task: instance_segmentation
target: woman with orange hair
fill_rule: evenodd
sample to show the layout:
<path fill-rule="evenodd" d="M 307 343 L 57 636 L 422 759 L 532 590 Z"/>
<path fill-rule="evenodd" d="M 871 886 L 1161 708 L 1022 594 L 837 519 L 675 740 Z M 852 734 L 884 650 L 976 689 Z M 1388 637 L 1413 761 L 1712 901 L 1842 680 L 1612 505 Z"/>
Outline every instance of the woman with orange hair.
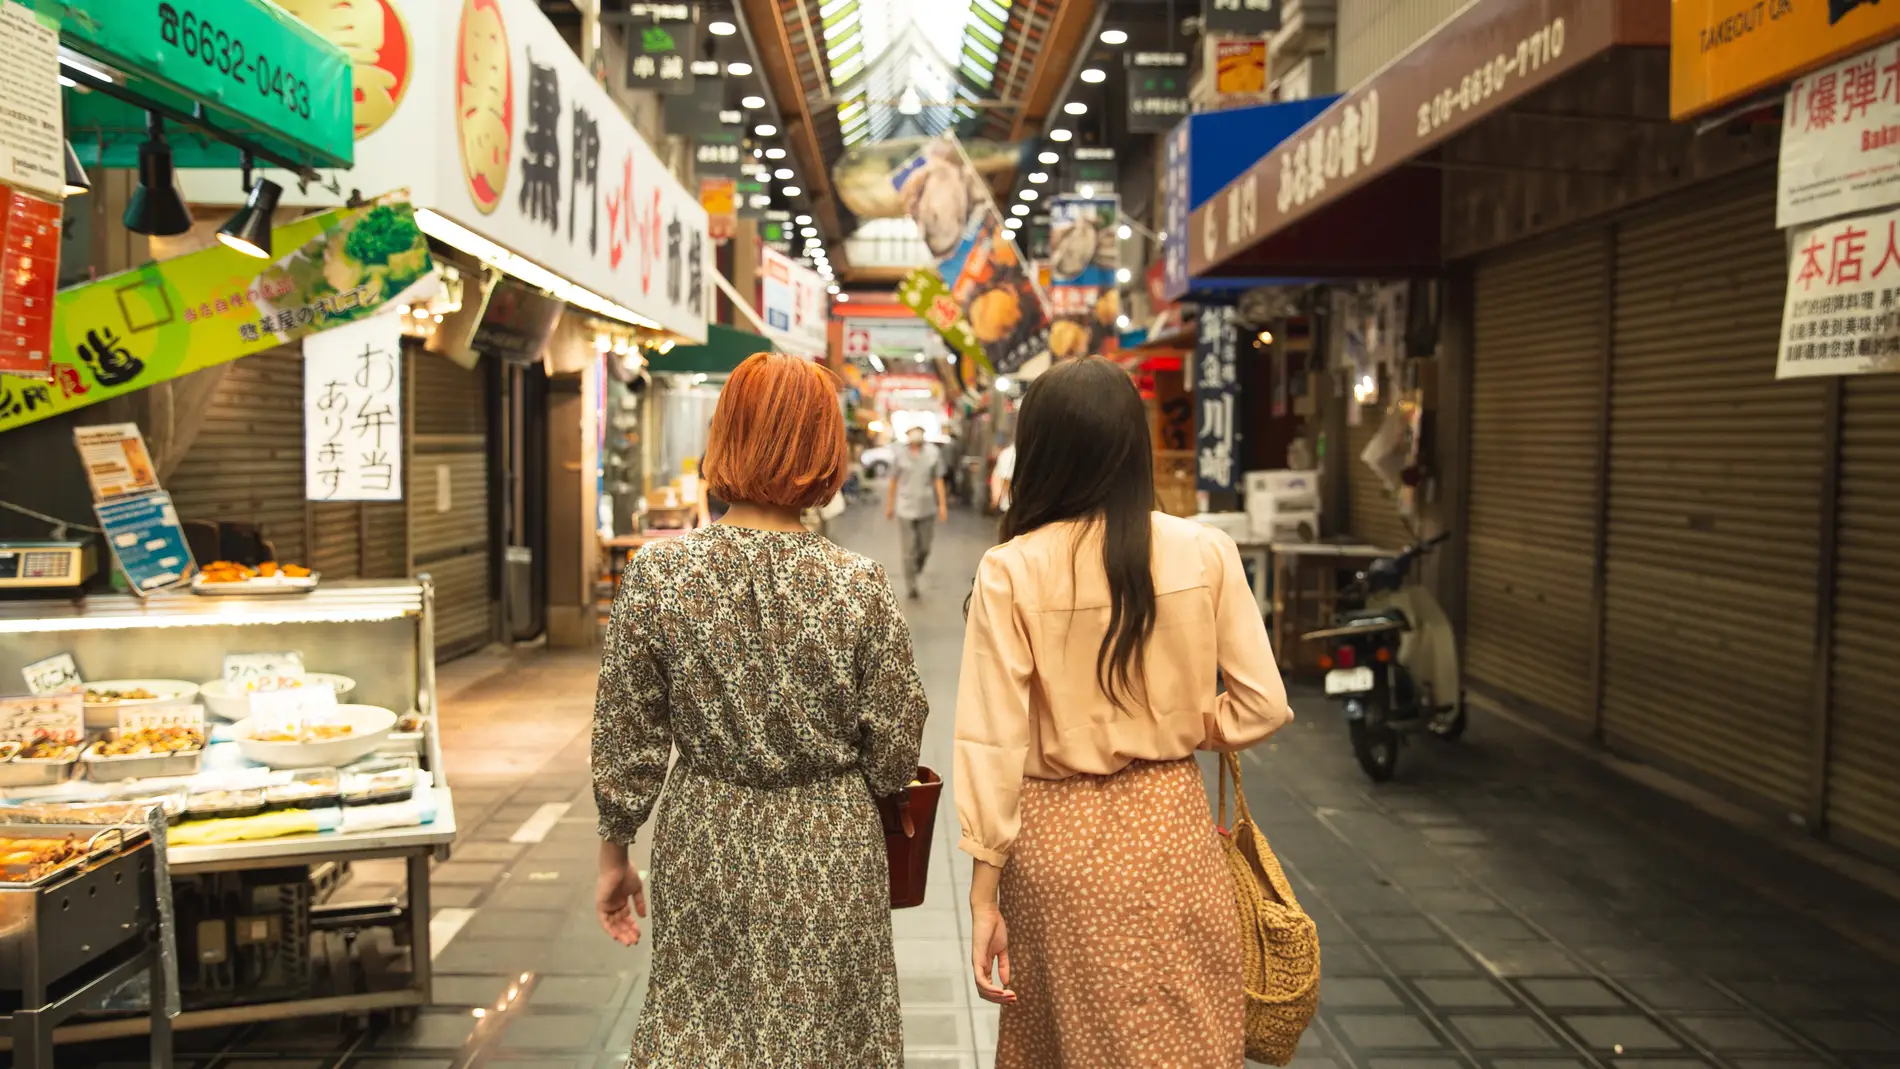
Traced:
<path fill-rule="evenodd" d="M 830 500 L 845 478 L 848 456 L 841 412 L 828 371 L 798 358 L 758 353 L 731 375 L 714 413 L 703 476 L 730 508 L 719 523 L 648 545 L 626 566 L 606 639 L 593 732 L 593 770 L 601 843 L 597 906 L 603 928 L 625 946 L 639 941 L 648 892 L 627 851 L 666 787 L 654 834 L 652 873 L 655 938 L 650 986 L 635 1036 L 630 1067 L 694 1069 L 768 1065 L 778 1069 L 880 1069 L 903 1064 L 884 837 L 873 799 L 901 790 L 914 777 L 927 703 L 914 666 L 909 631 L 881 567 L 806 530 L 800 512 Z"/>

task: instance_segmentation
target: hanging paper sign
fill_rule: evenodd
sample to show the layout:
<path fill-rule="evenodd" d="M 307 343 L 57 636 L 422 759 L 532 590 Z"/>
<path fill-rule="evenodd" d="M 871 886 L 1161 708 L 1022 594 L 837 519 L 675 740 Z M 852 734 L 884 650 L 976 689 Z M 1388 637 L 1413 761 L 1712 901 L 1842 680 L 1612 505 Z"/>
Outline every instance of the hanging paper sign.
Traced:
<path fill-rule="evenodd" d="M 1777 226 L 1785 228 L 1854 212 L 1864 212 L 1900 202 L 1900 44 L 1887 43 L 1840 63 L 1818 70 L 1793 81 L 1786 93 L 1779 149 Z"/>
<path fill-rule="evenodd" d="M 804 268 L 774 249 L 764 248 L 761 257 L 760 309 L 767 335 L 785 351 L 799 355 L 824 355 L 828 348 L 827 294 L 824 281 L 816 272 Z"/>
<path fill-rule="evenodd" d="M 306 499 L 313 501 L 400 501 L 403 495 L 401 319 L 391 313 L 311 336 L 304 340 L 304 404 Z"/>
<path fill-rule="evenodd" d="M 276 651 L 226 655 L 222 662 L 222 679 L 228 682 L 249 682 L 263 680 L 301 678 L 305 673 L 303 655 L 298 651 Z"/>
<path fill-rule="evenodd" d="M 1787 378 L 1900 371 L 1900 210 L 1838 220 L 1794 231 L 1776 377 Z"/>
<path fill-rule="evenodd" d="M 86 737 L 84 699 L 81 693 L 65 694 L 24 697 L 0 697 L 0 738 L 23 742 L 45 739 L 75 747 Z"/>
<path fill-rule="evenodd" d="M 74 432 L 76 446 L 97 502 L 129 495 L 150 493 L 160 489 L 155 468 L 141 432 L 135 423 L 75 427 Z"/>
<path fill-rule="evenodd" d="M 58 271 L 62 220 L 60 204 L 0 186 L 0 271 L 0 336 L 0 371 L 38 379 L 50 378 L 54 305 Z"/>
<path fill-rule="evenodd" d="M 35 695 L 53 695 L 83 692 L 83 681 L 71 653 L 62 653 L 27 665 L 22 671 L 28 690 Z"/>
<path fill-rule="evenodd" d="M 1211 492 L 1238 490 L 1239 446 L 1236 399 L 1238 376 L 1233 309 L 1211 305 L 1201 311 L 1193 374 L 1196 403 L 1197 490 Z"/>
<path fill-rule="evenodd" d="M 196 568 L 169 493 L 157 492 L 117 500 L 95 506 L 105 536 L 132 590 L 141 595 L 184 584 Z"/>
<path fill-rule="evenodd" d="M 63 114 L 58 55 L 59 37 L 57 29 L 43 24 L 24 6 L 16 3 L 0 4 L 0 52 L 6 56 L 7 77 L 0 79 L 0 182 L 57 198 L 64 197 L 65 168 Z"/>
<path fill-rule="evenodd" d="M 273 229 L 274 262 L 260 261 L 221 244 L 65 290 L 56 296 L 50 383 L 0 373 L 0 432 L 290 342 L 319 330 L 350 323 L 388 307 L 427 295 L 438 285 L 427 245 L 407 201 L 391 201 L 326 212 Z"/>

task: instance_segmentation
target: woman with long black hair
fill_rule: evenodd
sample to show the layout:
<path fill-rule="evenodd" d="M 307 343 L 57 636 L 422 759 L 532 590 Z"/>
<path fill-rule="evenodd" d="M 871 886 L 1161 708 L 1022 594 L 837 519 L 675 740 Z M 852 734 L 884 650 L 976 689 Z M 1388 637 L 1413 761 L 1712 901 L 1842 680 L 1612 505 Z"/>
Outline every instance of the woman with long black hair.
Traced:
<path fill-rule="evenodd" d="M 975 858 L 971 895 L 974 969 L 980 996 L 1003 1006 L 996 1069 L 1092 1066 L 1239 1069 L 1243 1064 L 1243 951 L 1232 882 L 1219 847 L 1194 751 L 1245 749 L 1291 720 L 1283 685 L 1234 542 L 1221 532 L 1154 511 L 1153 460 L 1144 405 L 1127 373 L 1107 360 L 1061 362 L 1029 386 L 1016 425 L 1020 463 L 999 546 L 984 556 L 970 601 L 956 721 L 955 786 L 964 850 Z"/>

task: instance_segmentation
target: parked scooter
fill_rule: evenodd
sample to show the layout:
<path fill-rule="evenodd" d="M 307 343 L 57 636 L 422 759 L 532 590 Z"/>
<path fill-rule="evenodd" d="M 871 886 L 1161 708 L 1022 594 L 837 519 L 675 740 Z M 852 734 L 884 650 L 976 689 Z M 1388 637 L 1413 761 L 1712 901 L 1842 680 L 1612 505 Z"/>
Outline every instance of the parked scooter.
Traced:
<path fill-rule="evenodd" d="M 1397 556 L 1376 561 L 1342 593 L 1360 606 L 1340 612 L 1332 627 L 1306 633 L 1303 639 L 1328 642 L 1330 648 L 1320 658 L 1327 695 L 1340 701 L 1349 726 L 1354 753 L 1365 772 L 1375 781 L 1388 781 L 1395 772 L 1402 738 L 1420 731 L 1451 742 L 1463 734 L 1467 722 L 1455 637 L 1447 616 L 1429 590 L 1410 579 L 1414 563 L 1451 536 L 1446 532 L 1415 543 Z"/>

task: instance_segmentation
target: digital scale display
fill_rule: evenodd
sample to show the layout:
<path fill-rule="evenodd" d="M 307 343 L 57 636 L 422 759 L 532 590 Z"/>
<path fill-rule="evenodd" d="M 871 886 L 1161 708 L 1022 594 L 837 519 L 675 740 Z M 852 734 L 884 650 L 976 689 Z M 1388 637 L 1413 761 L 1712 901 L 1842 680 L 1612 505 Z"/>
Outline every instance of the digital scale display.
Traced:
<path fill-rule="evenodd" d="M 85 582 L 90 576 L 89 553 L 83 545 L 68 543 L 49 543 L 29 544 L 0 544 L 0 588 L 42 588 L 75 587 Z"/>

